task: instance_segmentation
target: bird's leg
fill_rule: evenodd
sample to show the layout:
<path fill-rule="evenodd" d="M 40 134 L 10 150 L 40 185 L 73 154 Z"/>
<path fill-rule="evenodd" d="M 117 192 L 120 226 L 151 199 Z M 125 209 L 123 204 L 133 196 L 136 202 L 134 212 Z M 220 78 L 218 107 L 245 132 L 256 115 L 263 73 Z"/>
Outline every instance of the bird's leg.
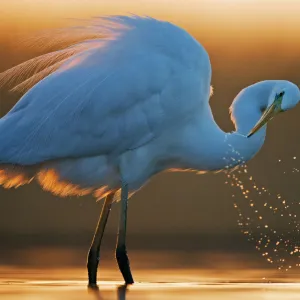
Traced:
<path fill-rule="evenodd" d="M 97 272 L 100 256 L 100 248 L 102 239 L 111 208 L 114 196 L 113 192 L 106 197 L 97 226 L 90 249 L 88 255 L 88 260 L 87 264 L 89 281 L 89 287 L 93 288 L 97 288 Z"/>
<path fill-rule="evenodd" d="M 127 215 L 128 193 L 128 187 L 127 183 L 122 185 L 121 196 L 121 208 L 119 224 L 118 235 L 116 250 L 116 257 L 118 264 L 120 270 L 122 274 L 126 284 L 133 284 L 134 282 L 133 278 L 131 273 L 129 260 L 127 255 L 126 244 L 126 231 Z"/>

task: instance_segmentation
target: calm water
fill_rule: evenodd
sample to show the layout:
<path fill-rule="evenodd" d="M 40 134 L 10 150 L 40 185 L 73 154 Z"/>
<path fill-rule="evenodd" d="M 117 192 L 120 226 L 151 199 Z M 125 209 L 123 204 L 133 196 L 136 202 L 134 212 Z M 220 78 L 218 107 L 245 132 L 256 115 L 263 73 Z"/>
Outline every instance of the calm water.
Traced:
<path fill-rule="evenodd" d="M 85 269 L 24 269 L 6 267 L 0 270 L 0 298 L 8 300 L 29 300 L 39 299 L 48 300 L 78 299 L 82 300 L 89 299 L 107 300 L 114 299 L 124 300 L 133 299 L 145 300 L 178 299 L 190 300 L 195 299 L 215 300 L 260 299 L 299 299 L 300 285 L 297 279 L 292 280 L 272 278 L 273 283 L 268 283 L 270 279 L 253 280 L 263 274 L 271 274 L 265 270 L 233 270 L 218 274 L 209 270 L 191 270 L 176 269 L 136 270 L 135 277 L 141 280 L 126 290 L 116 270 L 104 269 L 101 274 L 103 281 L 99 282 L 100 292 L 87 291 L 85 275 Z"/>
<path fill-rule="evenodd" d="M 0 299 L 11 300 L 63 300 L 67 299 L 94 300 L 130 299 L 147 300 L 177 299 L 190 300 L 196 299 L 211 300 L 248 300 L 278 299 L 282 300 L 299 299 L 300 287 L 300 274 L 295 267 L 288 272 L 277 271 L 275 266 L 268 264 L 255 252 L 248 253 L 189 251 L 130 251 L 131 265 L 136 284 L 124 289 L 122 278 L 118 270 L 112 251 L 102 252 L 98 276 L 99 280 L 99 292 L 88 291 L 85 265 L 86 251 L 67 248 L 63 249 L 44 247 L 46 248 L 16 249 L 8 251 L 2 251 L 0 258 Z"/>

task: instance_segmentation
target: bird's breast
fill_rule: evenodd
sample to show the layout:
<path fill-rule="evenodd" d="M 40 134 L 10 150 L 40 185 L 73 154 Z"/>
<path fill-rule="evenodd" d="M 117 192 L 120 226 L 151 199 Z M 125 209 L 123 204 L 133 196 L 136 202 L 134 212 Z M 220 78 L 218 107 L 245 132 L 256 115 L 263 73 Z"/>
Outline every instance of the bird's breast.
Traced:
<path fill-rule="evenodd" d="M 157 166 L 157 160 L 155 154 L 150 152 L 146 144 L 145 146 L 132 150 L 126 152 L 121 155 L 120 158 L 119 168 L 121 180 L 126 183 L 127 183 L 130 191 L 134 191 L 140 189 L 152 176 L 160 171 Z"/>

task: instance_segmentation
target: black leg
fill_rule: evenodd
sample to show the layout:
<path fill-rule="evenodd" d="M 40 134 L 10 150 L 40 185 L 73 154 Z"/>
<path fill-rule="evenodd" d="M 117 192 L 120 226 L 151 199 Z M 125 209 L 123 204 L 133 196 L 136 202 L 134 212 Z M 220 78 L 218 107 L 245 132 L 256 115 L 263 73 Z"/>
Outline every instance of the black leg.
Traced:
<path fill-rule="evenodd" d="M 88 260 L 87 264 L 89 281 L 89 287 L 93 288 L 97 288 L 97 272 L 100 256 L 100 249 L 101 243 L 105 228 L 109 215 L 114 196 L 114 192 L 106 197 L 101 213 L 91 246 L 88 255 Z"/>
<path fill-rule="evenodd" d="M 130 269 L 129 259 L 128 259 L 126 247 L 126 232 L 127 214 L 128 192 L 128 188 L 127 184 L 126 184 L 122 186 L 121 195 L 121 208 L 119 226 L 117 243 L 116 252 L 116 257 L 118 264 L 120 270 L 122 274 L 126 284 L 133 284 L 134 282 Z"/>

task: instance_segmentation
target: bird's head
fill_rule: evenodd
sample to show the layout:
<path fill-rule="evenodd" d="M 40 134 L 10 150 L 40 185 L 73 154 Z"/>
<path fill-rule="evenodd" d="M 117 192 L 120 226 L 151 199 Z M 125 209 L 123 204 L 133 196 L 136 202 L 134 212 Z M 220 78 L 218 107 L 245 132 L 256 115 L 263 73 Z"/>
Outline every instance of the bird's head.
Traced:
<path fill-rule="evenodd" d="M 288 81 L 278 81 L 275 85 L 270 95 L 267 107 L 263 108 L 263 114 L 259 120 L 251 130 L 247 136 L 250 137 L 254 134 L 269 121 L 275 116 L 280 113 L 286 111 L 295 107 L 299 103 L 300 99 L 300 91 L 298 86 Z"/>

